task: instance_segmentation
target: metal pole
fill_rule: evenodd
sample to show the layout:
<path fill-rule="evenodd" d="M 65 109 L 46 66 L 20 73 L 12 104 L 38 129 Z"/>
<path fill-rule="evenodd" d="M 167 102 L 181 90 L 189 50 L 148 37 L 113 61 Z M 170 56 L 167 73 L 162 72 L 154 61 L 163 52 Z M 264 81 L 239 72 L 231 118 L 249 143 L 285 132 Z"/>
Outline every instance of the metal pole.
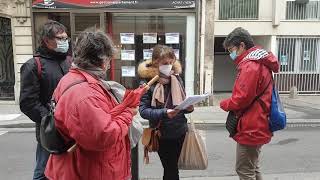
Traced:
<path fill-rule="evenodd" d="M 136 147 L 132 149 L 131 150 L 131 162 L 132 160 L 131 168 L 132 176 L 132 180 L 139 180 L 139 149 L 138 144 L 140 143 L 137 143 Z"/>

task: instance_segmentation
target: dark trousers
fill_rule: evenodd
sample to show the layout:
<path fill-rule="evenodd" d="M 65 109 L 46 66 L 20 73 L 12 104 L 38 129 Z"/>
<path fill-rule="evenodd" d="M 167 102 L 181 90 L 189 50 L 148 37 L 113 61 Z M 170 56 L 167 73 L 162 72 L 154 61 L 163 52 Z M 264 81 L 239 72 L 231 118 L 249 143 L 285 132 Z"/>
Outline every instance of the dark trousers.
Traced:
<path fill-rule="evenodd" d="M 183 136 L 177 139 L 160 139 L 159 145 L 159 149 L 158 154 L 160 158 L 164 171 L 163 180 L 179 180 L 178 160 L 180 155 L 184 139 L 185 136 Z"/>
<path fill-rule="evenodd" d="M 40 143 L 37 144 L 36 157 L 36 166 L 34 171 L 33 180 L 47 180 L 47 179 L 44 174 L 44 173 L 46 166 L 50 153 L 45 150 L 40 144 Z"/>

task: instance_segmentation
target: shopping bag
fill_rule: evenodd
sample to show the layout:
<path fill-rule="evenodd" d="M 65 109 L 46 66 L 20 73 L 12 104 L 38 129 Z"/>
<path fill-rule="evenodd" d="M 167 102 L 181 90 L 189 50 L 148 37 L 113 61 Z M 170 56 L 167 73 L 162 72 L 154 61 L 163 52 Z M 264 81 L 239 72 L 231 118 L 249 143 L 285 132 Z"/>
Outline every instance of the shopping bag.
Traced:
<path fill-rule="evenodd" d="M 270 111 L 269 118 L 269 127 L 271 132 L 272 132 L 284 129 L 286 127 L 287 117 L 286 119 L 286 114 L 285 112 L 282 104 L 280 98 L 278 91 L 273 83 L 272 98 Z"/>
<path fill-rule="evenodd" d="M 182 148 L 180 156 L 178 161 L 178 165 L 179 169 L 186 170 L 204 170 L 207 168 L 208 164 L 208 159 L 206 147 L 205 142 L 205 138 L 204 131 L 200 131 L 196 129 L 192 120 L 191 119 L 191 123 L 188 126 L 189 128 L 187 133 L 186 134 Z"/>
<path fill-rule="evenodd" d="M 131 149 L 135 147 L 136 147 L 136 146 L 140 140 L 143 132 L 143 126 L 139 120 L 140 119 L 134 118 L 130 127 L 129 132 L 129 137 L 130 141 Z"/>

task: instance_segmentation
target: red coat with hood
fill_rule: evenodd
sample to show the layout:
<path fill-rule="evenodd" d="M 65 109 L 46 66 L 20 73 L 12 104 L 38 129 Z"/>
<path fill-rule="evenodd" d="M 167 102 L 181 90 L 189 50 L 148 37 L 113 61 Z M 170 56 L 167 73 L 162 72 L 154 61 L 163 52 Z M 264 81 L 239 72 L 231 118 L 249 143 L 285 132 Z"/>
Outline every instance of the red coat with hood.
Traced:
<path fill-rule="evenodd" d="M 220 107 L 226 111 L 233 111 L 238 115 L 242 115 L 238 122 L 237 133 L 233 138 L 237 143 L 247 145 L 262 145 L 270 142 L 272 134 L 269 129 L 269 122 L 268 118 L 270 110 L 272 91 L 272 81 L 269 85 L 270 80 L 272 80 L 272 72 L 279 72 L 279 66 L 278 59 L 273 54 L 255 46 L 246 51 L 235 59 L 235 63 L 237 66 L 238 73 L 235 82 L 231 98 L 220 101 Z M 259 95 L 264 91 L 267 86 L 266 90 L 259 100 L 254 101 L 255 97 Z M 249 108 L 243 113 L 242 113 L 248 106 Z M 249 105 L 253 102 L 253 105 Z"/>
<path fill-rule="evenodd" d="M 54 94 L 55 99 L 59 101 L 56 107 L 55 116 L 56 121 L 56 126 L 66 139 L 71 138 L 75 140 L 77 144 L 76 150 L 72 153 L 65 153 L 61 155 L 51 155 L 48 161 L 45 173 L 50 180 L 129 180 L 131 176 L 130 169 L 131 164 L 130 151 L 130 147 L 128 135 L 128 130 L 132 120 L 133 114 L 130 108 L 125 108 L 117 116 L 112 116 L 112 110 L 116 107 L 116 102 L 102 86 L 99 81 L 83 71 L 71 69 L 69 73 L 62 78 Z M 61 93 L 72 83 L 79 80 L 87 81 L 73 86 L 61 96 Z"/>

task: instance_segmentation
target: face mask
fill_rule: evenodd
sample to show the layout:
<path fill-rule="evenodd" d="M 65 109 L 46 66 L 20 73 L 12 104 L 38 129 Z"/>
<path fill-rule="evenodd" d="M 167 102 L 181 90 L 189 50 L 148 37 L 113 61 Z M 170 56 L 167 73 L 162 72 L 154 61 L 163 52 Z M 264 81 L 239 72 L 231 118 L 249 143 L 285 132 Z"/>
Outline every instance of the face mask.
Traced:
<path fill-rule="evenodd" d="M 163 65 L 159 66 L 159 71 L 163 74 L 167 76 L 169 76 L 172 69 L 172 65 Z"/>
<path fill-rule="evenodd" d="M 57 45 L 57 48 L 54 49 L 56 52 L 65 53 L 67 52 L 69 48 L 69 44 L 68 41 L 62 41 L 58 40 L 56 41 Z"/>
<path fill-rule="evenodd" d="M 230 55 L 231 59 L 234 60 L 238 57 L 237 56 L 236 50 L 235 50 L 231 52 Z"/>

